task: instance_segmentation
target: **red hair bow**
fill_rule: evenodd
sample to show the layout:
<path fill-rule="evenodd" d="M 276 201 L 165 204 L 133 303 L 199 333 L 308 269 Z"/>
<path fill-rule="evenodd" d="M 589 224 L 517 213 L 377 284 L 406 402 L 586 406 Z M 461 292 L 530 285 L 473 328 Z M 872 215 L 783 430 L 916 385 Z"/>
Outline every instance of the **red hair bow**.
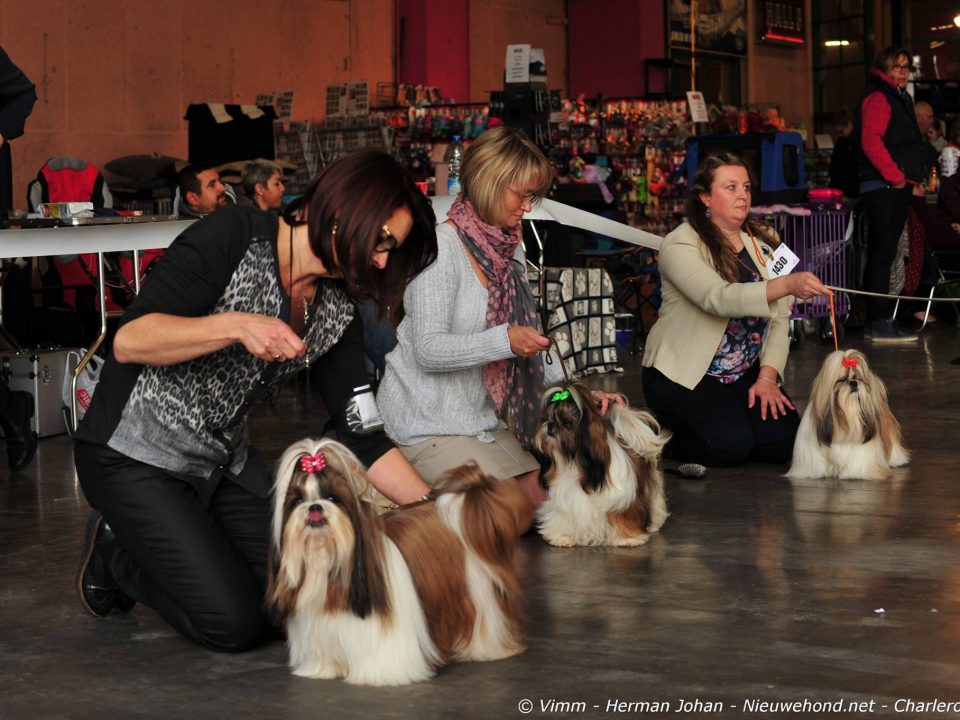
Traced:
<path fill-rule="evenodd" d="M 313 473 L 317 473 L 322 472 L 326 465 L 326 459 L 323 452 L 319 452 L 314 456 L 304 456 L 300 458 L 300 467 L 304 472 Z"/>
<path fill-rule="evenodd" d="M 854 357 L 845 357 L 842 362 L 843 366 L 846 368 L 850 368 L 854 369 L 857 368 L 857 359 Z"/>

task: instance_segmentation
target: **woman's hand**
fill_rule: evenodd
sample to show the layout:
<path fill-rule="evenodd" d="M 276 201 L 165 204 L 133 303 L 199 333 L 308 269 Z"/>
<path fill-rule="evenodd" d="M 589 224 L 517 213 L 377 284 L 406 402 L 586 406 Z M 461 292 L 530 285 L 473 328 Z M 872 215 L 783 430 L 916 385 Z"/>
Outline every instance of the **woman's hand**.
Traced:
<path fill-rule="evenodd" d="M 825 287 L 815 275 L 809 272 L 797 272 L 768 281 L 767 286 L 767 299 L 769 303 L 791 295 L 800 300 L 807 300 L 813 297 L 824 295 L 832 295 L 832 291 Z"/>
<path fill-rule="evenodd" d="M 528 326 L 510 326 L 507 331 L 511 350 L 513 354 L 519 357 L 531 357 L 549 348 L 551 342 L 549 338 L 541 334 L 533 328 Z"/>
<path fill-rule="evenodd" d="M 592 393 L 601 415 L 605 415 L 612 404 L 616 404 L 625 407 L 629 406 L 626 399 L 621 393 L 609 393 L 595 389 Z"/>
<path fill-rule="evenodd" d="M 305 354 L 306 346 L 289 325 L 279 319 L 258 314 L 238 312 L 227 312 L 198 317 L 186 317 L 157 313 L 150 313 L 131 321 L 119 329 L 114 340 L 113 353 L 119 363 L 136 363 L 154 366 L 167 366 L 193 360 L 241 342 L 249 353 L 265 361 L 289 359 Z"/>
<path fill-rule="evenodd" d="M 748 407 L 752 408 L 759 399 L 761 418 L 766 421 L 768 409 L 773 419 L 777 419 L 782 415 L 786 415 L 786 408 L 795 409 L 791 402 L 785 395 L 776 381 L 765 377 L 761 374 L 757 381 L 752 385 L 748 392 Z"/>
<path fill-rule="evenodd" d="M 792 274 L 786 277 L 792 280 L 792 295 L 801 300 L 806 300 L 813 297 L 825 295 L 827 296 L 832 295 L 832 291 L 826 288 L 814 274 L 809 272 L 801 272 Z"/>
<path fill-rule="evenodd" d="M 250 354 L 260 359 L 270 362 L 283 362 L 304 355 L 306 351 L 306 344 L 287 323 L 280 319 L 252 313 L 238 313 L 238 338 Z"/>

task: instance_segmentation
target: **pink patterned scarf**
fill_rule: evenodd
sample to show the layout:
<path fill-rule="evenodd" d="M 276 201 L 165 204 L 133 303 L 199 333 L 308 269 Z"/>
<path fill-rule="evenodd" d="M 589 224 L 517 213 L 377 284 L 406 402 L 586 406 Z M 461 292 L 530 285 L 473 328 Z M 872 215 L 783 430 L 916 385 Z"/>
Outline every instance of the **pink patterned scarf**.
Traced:
<path fill-rule="evenodd" d="M 489 280 L 488 290 L 489 296 L 486 318 L 486 328 L 502 325 L 540 327 L 535 303 L 527 279 L 525 269 L 514 257 L 522 236 L 521 228 L 506 230 L 486 223 L 480 219 L 470 201 L 460 196 L 453 204 L 448 215 L 458 229 L 459 235 Z M 543 358 L 538 354 L 530 358 L 516 357 L 489 363 L 483 369 L 483 382 L 501 417 L 505 418 L 508 408 L 513 419 L 514 431 L 525 448 L 529 448 L 536 428 L 537 406 L 544 381 Z"/>

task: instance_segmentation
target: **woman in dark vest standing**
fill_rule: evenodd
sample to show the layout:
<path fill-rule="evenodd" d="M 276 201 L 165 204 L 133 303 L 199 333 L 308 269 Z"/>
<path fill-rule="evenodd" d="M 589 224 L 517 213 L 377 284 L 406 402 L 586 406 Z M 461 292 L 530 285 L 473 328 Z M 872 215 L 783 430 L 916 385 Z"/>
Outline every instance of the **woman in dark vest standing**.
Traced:
<path fill-rule="evenodd" d="M 868 221 L 867 260 L 864 275 L 863 290 L 886 294 L 890 289 L 890 274 L 900 236 L 906 221 L 911 195 L 922 194 L 929 167 L 925 158 L 924 139 L 915 118 L 913 101 L 905 88 L 912 68 L 909 54 L 903 48 L 889 47 L 881 52 L 867 78 L 867 90 L 860 106 L 859 123 L 860 152 L 859 157 L 859 187 L 862 204 Z M 891 318 L 893 303 L 888 299 L 867 297 L 864 338 L 879 343 L 904 343 L 917 341 L 917 336 L 896 326 Z"/>

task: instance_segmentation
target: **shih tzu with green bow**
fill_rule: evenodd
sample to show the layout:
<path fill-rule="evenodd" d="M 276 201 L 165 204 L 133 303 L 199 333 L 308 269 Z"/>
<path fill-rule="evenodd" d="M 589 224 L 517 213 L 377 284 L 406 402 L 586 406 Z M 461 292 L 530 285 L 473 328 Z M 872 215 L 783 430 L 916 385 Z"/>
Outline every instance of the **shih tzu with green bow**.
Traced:
<path fill-rule="evenodd" d="M 634 546 L 643 544 L 664 524 L 668 514 L 659 459 L 671 433 L 662 428 L 650 413 L 612 403 L 603 416 L 590 389 L 579 383 L 574 382 L 550 386 L 542 396 L 540 423 L 533 441 L 543 466 L 541 481 L 549 496 L 536 513 L 539 532 L 550 544 L 561 546 Z"/>

